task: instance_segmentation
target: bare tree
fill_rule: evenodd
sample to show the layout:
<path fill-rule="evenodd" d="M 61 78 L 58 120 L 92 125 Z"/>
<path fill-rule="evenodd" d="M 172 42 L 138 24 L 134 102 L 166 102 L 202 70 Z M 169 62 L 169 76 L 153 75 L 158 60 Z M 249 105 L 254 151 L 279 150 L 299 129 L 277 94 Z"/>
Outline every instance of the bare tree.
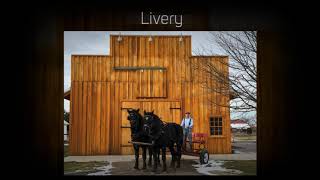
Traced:
<path fill-rule="evenodd" d="M 255 114 L 253 115 L 247 114 L 243 116 L 242 115 L 242 120 L 247 123 L 251 126 L 256 126 L 256 115 Z"/>
<path fill-rule="evenodd" d="M 257 66 L 256 62 L 257 44 L 257 35 L 255 31 L 244 31 L 240 32 L 211 32 L 209 38 L 210 42 L 217 44 L 229 58 L 229 63 L 221 58 L 216 60 L 216 62 L 208 61 L 201 61 L 198 63 L 194 64 L 192 68 L 200 70 L 204 77 L 202 77 L 202 87 L 206 89 L 208 93 L 216 93 L 225 96 L 232 97 L 230 103 L 226 103 L 218 99 L 210 99 L 210 102 L 215 104 L 215 105 L 228 107 L 235 112 L 247 112 L 256 111 L 257 97 L 256 98 L 257 88 Z M 215 50 L 204 47 L 196 51 L 196 55 L 210 54 L 217 54 Z M 227 67 L 227 70 L 222 68 L 223 66 Z M 209 83 L 207 82 L 212 82 L 216 84 Z"/>

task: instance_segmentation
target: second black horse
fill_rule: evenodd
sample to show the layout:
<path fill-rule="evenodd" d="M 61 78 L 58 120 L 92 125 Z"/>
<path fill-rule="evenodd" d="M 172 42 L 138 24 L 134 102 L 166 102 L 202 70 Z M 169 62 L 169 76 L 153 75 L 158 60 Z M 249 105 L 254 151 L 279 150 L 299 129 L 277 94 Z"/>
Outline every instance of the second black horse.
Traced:
<path fill-rule="evenodd" d="M 151 138 L 152 146 L 153 157 L 157 157 L 157 155 L 161 148 L 162 154 L 163 167 L 162 171 L 166 171 L 166 148 L 168 147 L 170 150 L 172 156 L 171 167 L 175 168 L 175 163 L 177 160 L 177 168 L 181 167 L 180 166 L 181 153 L 181 149 L 183 142 L 183 130 L 181 126 L 175 123 L 166 123 L 162 122 L 158 116 L 153 113 L 155 112 L 148 112 L 144 111 L 144 130 L 149 136 Z M 157 171 L 157 160 L 155 159 L 154 158 L 153 171 Z M 175 147 L 176 145 L 176 149 L 175 151 Z"/>

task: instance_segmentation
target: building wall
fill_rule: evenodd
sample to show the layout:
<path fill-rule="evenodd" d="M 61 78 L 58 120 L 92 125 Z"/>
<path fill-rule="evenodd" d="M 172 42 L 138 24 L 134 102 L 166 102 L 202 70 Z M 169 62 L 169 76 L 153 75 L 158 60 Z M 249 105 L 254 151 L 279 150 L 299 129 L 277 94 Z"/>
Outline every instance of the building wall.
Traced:
<path fill-rule="evenodd" d="M 69 125 L 64 124 L 64 141 L 68 141 L 68 137 L 67 126 Z"/>
<path fill-rule="evenodd" d="M 110 55 L 73 55 L 71 71 L 71 111 L 70 134 L 70 154 L 75 155 L 120 154 L 132 154 L 132 145 L 128 144 L 130 137 L 129 125 L 127 119 L 127 108 L 140 108 L 141 112 L 154 110 L 164 121 L 180 123 L 182 117 L 186 111 L 190 111 L 194 119 L 194 132 L 209 133 L 209 116 L 223 116 L 223 136 L 208 137 L 208 148 L 210 153 L 231 153 L 230 114 L 229 109 L 215 106 L 207 100 L 217 99 L 224 104 L 230 103 L 228 97 L 214 93 L 202 88 L 203 83 L 213 86 L 218 85 L 217 81 L 208 78 L 207 74 L 196 68 L 190 67 L 200 67 L 201 62 L 207 61 L 227 74 L 229 69 L 223 63 L 228 63 L 228 58 L 223 56 L 191 56 L 191 36 L 183 36 L 183 41 L 179 41 L 180 36 L 153 36 L 152 41 L 148 41 L 149 36 L 122 36 L 122 41 L 117 41 L 118 36 L 110 36 Z M 128 67 L 140 67 L 140 69 L 128 69 Z"/>

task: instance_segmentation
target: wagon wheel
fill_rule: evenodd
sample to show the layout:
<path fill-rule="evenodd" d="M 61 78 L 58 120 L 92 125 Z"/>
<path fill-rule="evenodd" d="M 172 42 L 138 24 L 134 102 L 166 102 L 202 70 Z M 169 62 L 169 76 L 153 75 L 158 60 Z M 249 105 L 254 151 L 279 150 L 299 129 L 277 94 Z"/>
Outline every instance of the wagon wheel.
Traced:
<path fill-rule="evenodd" d="M 209 154 L 207 150 L 206 149 L 202 149 L 200 152 L 200 164 L 207 164 L 209 160 Z"/>

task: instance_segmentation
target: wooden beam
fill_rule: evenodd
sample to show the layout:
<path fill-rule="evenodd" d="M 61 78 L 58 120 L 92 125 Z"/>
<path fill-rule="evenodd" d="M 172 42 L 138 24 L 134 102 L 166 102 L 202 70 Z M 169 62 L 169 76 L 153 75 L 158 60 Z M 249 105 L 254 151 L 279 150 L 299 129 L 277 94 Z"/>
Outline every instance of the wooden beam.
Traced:
<path fill-rule="evenodd" d="M 147 66 L 149 67 L 145 66 L 141 67 L 125 66 L 120 66 L 116 67 L 113 67 L 113 70 L 129 70 L 133 71 L 140 70 L 161 70 L 165 71 L 166 69 L 165 67 L 153 66 Z"/>

